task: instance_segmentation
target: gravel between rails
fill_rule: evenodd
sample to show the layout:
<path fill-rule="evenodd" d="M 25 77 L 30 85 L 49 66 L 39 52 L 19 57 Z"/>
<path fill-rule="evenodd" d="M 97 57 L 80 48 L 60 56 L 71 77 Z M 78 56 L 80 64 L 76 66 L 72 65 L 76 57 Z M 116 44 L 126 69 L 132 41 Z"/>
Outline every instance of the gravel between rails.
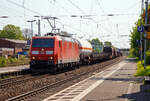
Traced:
<path fill-rule="evenodd" d="M 32 91 L 47 85 L 63 80 L 69 77 L 77 76 L 77 75 L 82 73 L 85 72 L 91 71 L 97 68 L 99 68 L 99 66 L 103 67 L 104 63 L 104 62 L 101 63 L 88 66 L 82 66 L 81 68 L 66 72 L 60 73 L 56 75 L 50 75 L 50 74 L 42 78 L 43 77 L 34 80 L 30 80 L 26 82 L 19 84 L 14 85 L 9 87 L 0 89 L 0 92 L 4 92 L 2 93 L 0 93 L 0 101 L 3 101 L 12 97 L 14 97 L 18 95 L 26 93 L 30 91 Z M 75 79 L 73 82 L 76 81 Z M 110 61 L 112 61 L 111 59 Z"/>

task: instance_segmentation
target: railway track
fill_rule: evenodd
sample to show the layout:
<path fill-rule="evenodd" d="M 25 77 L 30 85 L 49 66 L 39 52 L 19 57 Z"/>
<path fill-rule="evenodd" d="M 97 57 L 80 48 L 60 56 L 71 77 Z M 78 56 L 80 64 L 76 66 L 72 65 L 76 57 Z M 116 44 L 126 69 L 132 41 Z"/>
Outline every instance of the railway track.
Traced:
<path fill-rule="evenodd" d="M 33 77 L 33 73 L 32 75 L 27 75 L 14 78 L 10 78 L 5 80 L 1 80 L 0 83 L 0 89 L 7 88 L 7 87 L 11 87 L 13 85 L 18 85 L 22 83 L 28 82 L 29 81 L 38 79 L 43 78 L 48 76 L 49 75 L 44 75 L 40 76 L 42 75 L 34 76 Z M 34 75 L 35 75 L 35 74 L 34 73 Z"/>
<path fill-rule="evenodd" d="M 26 77 L 27 76 L 19 76 L 15 77 L 6 79 L 0 80 L 0 89 L 4 87 L 8 84 L 18 81 L 18 80 Z"/>
<path fill-rule="evenodd" d="M 52 83 L 48 83 L 47 85 L 41 86 L 37 89 L 35 89 L 20 95 L 14 97 L 6 100 L 7 101 L 15 101 L 26 100 L 33 97 L 37 95 L 43 94 L 45 92 L 49 89 L 55 88 L 61 85 L 62 84 L 64 84 L 71 81 L 81 78 L 83 76 L 91 73 L 92 75 L 94 72 L 98 72 L 103 68 L 107 66 L 113 65 L 114 64 L 122 60 L 124 58 L 120 57 L 122 58 L 117 58 L 112 60 L 106 61 L 99 64 L 91 65 L 89 69 L 84 72 L 83 71 L 79 73 L 71 75 L 67 74 L 68 75 L 70 76 L 66 76 L 68 77 L 60 80 L 56 80 L 56 81 Z"/>

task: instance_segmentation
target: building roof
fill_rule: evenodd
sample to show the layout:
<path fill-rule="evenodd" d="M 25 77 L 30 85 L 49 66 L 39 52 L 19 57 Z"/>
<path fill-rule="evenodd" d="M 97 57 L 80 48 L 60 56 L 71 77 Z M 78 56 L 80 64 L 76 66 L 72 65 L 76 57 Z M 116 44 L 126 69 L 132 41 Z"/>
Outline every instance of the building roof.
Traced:
<path fill-rule="evenodd" d="M 26 44 L 27 42 L 28 41 L 20 40 L 10 39 L 0 38 L 0 39 L 8 41 L 15 43 L 19 43 Z"/>

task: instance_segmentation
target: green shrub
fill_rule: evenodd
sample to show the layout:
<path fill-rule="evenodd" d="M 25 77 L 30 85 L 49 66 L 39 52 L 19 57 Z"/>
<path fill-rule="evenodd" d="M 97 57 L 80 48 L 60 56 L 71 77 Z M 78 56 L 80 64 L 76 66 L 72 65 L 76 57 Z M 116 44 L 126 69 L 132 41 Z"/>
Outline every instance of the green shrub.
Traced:
<path fill-rule="evenodd" d="M 150 76 L 150 65 L 146 66 L 146 69 L 144 69 L 144 67 L 141 63 L 141 61 L 138 61 L 137 66 L 137 70 L 135 76 Z M 144 61 L 142 61 L 143 63 L 144 65 Z"/>
<path fill-rule="evenodd" d="M 8 60 L 9 63 L 14 63 L 18 61 L 18 59 L 16 58 L 9 57 Z"/>
<path fill-rule="evenodd" d="M 139 57 L 136 57 L 137 62 L 139 59 Z"/>
<path fill-rule="evenodd" d="M 8 66 L 7 65 L 7 59 L 3 58 L 5 57 L 0 57 L 0 67 Z"/>
<path fill-rule="evenodd" d="M 131 49 L 129 53 L 128 58 L 135 58 L 137 56 L 133 53 L 133 49 Z"/>
<path fill-rule="evenodd" d="M 12 63 L 13 62 L 13 58 L 9 57 L 8 59 L 8 63 Z"/>
<path fill-rule="evenodd" d="M 136 54 L 134 53 L 136 53 L 134 48 L 130 48 L 129 52 L 129 56 L 127 57 L 131 58 L 135 58 L 136 56 Z"/>
<path fill-rule="evenodd" d="M 95 53 L 100 53 L 101 52 L 99 48 L 96 48 L 92 51 Z"/>
<path fill-rule="evenodd" d="M 5 57 L 0 57 L 0 67 L 11 66 L 16 66 L 24 64 L 28 64 L 29 62 L 29 60 L 24 57 L 26 56 L 21 56 L 19 59 L 11 57 L 8 57 L 8 59 L 4 58 Z"/>
<path fill-rule="evenodd" d="M 19 55 L 19 59 L 21 60 L 25 60 L 25 56 L 23 55 Z"/>

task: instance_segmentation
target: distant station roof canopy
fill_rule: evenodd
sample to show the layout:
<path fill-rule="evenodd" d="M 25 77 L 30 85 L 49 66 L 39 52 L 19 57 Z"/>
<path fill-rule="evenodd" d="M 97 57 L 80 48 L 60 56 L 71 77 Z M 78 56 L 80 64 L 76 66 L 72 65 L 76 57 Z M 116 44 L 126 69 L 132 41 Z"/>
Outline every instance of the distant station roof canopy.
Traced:
<path fill-rule="evenodd" d="M 19 48 L 20 48 L 24 47 L 27 43 L 27 41 L 22 40 L 18 40 L 10 39 L 0 38 L 0 48 L 16 48 L 14 47 Z"/>
<path fill-rule="evenodd" d="M 9 39 L 3 39 L 14 43 L 21 43 L 26 44 L 27 42 L 23 40 L 19 40 Z"/>

